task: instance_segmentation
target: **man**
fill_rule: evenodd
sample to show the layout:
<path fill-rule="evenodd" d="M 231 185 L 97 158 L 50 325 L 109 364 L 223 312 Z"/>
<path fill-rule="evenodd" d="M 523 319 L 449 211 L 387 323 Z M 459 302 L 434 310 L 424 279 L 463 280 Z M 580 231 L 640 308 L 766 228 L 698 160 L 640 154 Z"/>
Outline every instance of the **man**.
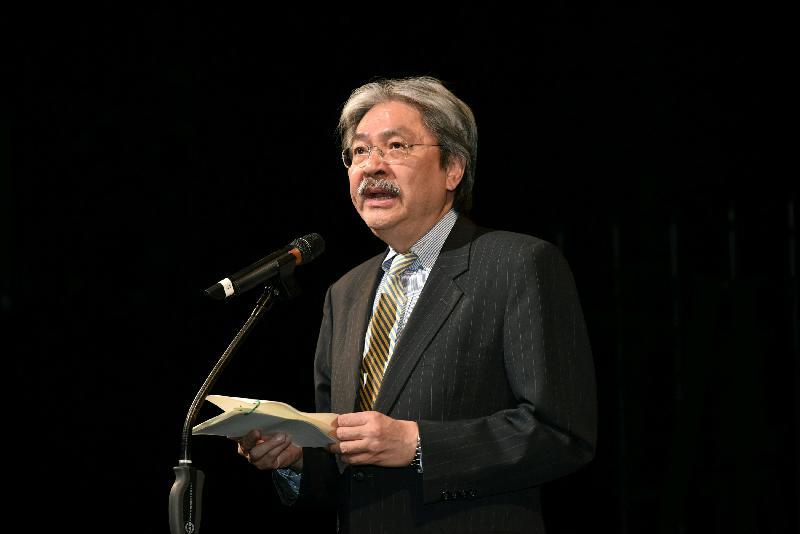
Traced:
<path fill-rule="evenodd" d="M 328 449 L 297 448 L 282 435 L 262 435 L 255 430 L 240 440 L 239 452 L 260 469 L 277 469 L 273 477 L 286 504 L 330 503 L 336 506 L 341 532 L 544 532 L 540 503 L 540 485 L 577 469 L 593 458 L 596 432 L 596 403 L 593 362 L 577 294 L 567 262 L 552 244 L 527 235 L 481 229 L 461 214 L 470 205 L 478 135 L 471 109 L 434 78 L 424 77 L 371 82 L 354 91 L 344 106 L 339 125 L 352 202 L 365 223 L 390 249 L 353 269 L 328 289 L 315 359 L 316 410 L 338 413 L 337 442 Z"/>

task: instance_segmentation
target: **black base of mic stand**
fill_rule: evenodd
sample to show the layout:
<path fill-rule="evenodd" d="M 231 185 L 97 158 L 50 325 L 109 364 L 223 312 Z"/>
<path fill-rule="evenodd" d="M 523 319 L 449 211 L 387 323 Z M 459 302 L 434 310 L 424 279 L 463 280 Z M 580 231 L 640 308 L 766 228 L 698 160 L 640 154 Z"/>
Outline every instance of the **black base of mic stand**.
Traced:
<path fill-rule="evenodd" d="M 281 267 L 279 288 L 272 285 L 267 286 L 258 301 L 252 313 L 218 361 L 196 395 L 185 420 L 182 436 L 182 455 L 178 466 L 174 468 L 176 479 L 169 494 L 169 521 L 171 534 L 198 534 L 200 529 L 201 508 L 204 480 L 204 473 L 193 466 L 190 456 L 190 437 L 193 424 L 202 403 L 221 372 L 253 327 L 271 307 L 276 298 L 290 299 L 296 296 L 299 290 L 292 277 L 294 262 Z"/>
<path fill-rule="evenodd" d="M 201 510 L 204 480 L 204 473 L 190 465 L 181 465 L 174 468 L 176 479 L 169 494 L 169 515 L 170 533 L 175 534 L 193 534 L 198 532 L 201 519 Z"/>

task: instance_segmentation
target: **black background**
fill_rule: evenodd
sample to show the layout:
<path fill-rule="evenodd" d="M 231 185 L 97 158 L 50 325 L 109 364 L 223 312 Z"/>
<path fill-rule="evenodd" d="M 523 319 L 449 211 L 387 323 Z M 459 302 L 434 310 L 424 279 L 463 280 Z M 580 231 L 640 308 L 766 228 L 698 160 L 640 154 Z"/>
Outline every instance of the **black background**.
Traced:
<path fill-rule="evenodd" d="M 790 172 L 773 163 L 784 149 L 775 131 L 784 114 L 783 14 L 727 7 L 684 10 L 666 7 L 487 9 L 396 6 L 225 8 L 172 7 L 36 8 L 9 19 L 11 93 L 0 204 L 2 212 L 2 349 L 7 363 L 6 436 L 11 511 L 29 531 L 53 531 L 69 525 L 83 532 L 167 532 L 167 499 L 179 453 L 180 432 L 190 400 L 256 301 L 256 291 L 227 304 L 204 300 L 200 292 L 215 281 L 309 232 L 319 232 L 328 244 L 324 255 L 297 273 L 304 295 L 275 307 L 212 389 L 215 393 L 280 400 L 313 410 L 311 366 L 325 288 L 353 266 L 383 249 L 351 207 L 334 129 L 340 108 L 352 89 L 378 76 L 434 75 L 474 109 L 481 135 L 473 217 L 481 225 L 538 235 L 561 246 L 574 271 L 595 353 L 600 411 L 598 455 L 591 465 L 543 490 L 549 532 L 790 532 L 797 528 L 797 368 L 796 195 Z M 272 531 L 293 526 L 323 531 L 324 518 L 281 508 L 266 476 L 249 467 L 225 438 L 197 438 L 192 458 L 208 477 L 202 532 Z M 204 406 L 201 420 L 216 413 Z"/>

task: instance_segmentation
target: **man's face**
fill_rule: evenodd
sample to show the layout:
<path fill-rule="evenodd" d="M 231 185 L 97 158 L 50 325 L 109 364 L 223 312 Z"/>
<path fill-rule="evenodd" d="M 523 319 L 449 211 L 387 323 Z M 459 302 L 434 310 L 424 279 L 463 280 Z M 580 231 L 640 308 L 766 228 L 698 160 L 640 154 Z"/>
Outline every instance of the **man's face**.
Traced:
<path fill-rule="evenodd" d="M 413 146 L 406 158 L 387 164 L 374 148 L 364 166 L 354 165 L 348 169 L 351 199 L 360 216 L 376 235 L 394 247 L 401 245 L 410 246 L 437 222 L 452 206 L 453 193 L 463 174 L 463 166 L 457 163 L 444 170 L 440 165 L 440 148 L 436 146 Z M 357 126 L 353 145 L 356 149 L 376 145 L 384 151 L 395 143 L 437 145 L 438 141 L 424 126 L 419 112 L 409 104 L 393 101 L 376 105 L 368 111 Z"/>

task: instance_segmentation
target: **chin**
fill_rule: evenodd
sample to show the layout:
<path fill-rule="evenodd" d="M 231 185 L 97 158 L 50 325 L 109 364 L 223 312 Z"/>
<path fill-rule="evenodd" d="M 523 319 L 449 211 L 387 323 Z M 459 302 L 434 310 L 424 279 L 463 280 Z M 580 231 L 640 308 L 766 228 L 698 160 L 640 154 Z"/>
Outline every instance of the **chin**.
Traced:
<path fill-rule="evenodd" d="M 373 230 L 381 230 L 389 228 L 395 225 L 397 221 L 397 217 L 392 215 L 392 214 L 373 209 L 368 209 L 360 211 L 360 215 L 362 219 L 369 228 Z"/>

